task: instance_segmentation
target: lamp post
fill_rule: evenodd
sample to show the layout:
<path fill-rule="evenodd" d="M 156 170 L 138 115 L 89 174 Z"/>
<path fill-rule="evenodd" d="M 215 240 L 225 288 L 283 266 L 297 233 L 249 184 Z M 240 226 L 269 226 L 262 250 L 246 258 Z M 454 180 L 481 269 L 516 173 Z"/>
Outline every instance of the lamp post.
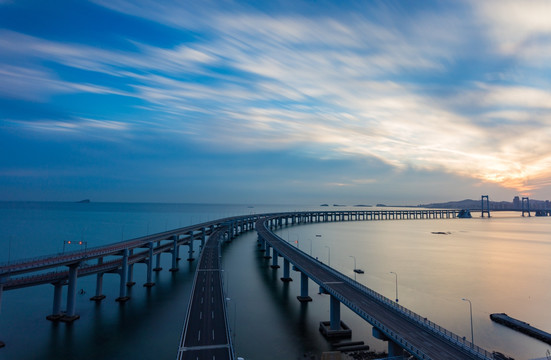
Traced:
<path fill-rule="evenodd" d="M 353 258 L 354 262 L 354 279 L 356 282 L 356 260 L 355 256 L 350 255 L 349 257 Z"/>
<path fill-rule="evenodd" d="M 472 310 L 472 303 L 469 299 L 465 298 L 462 298 L 463 301 L 465 301 L 469 302 L 470 313 L 470 317 L 471 333 L 471 342 L 474 346 L 474 334 L 473 327 Z"/>
<path fill-rule="evenodd" d="M 397 304 L 399 300 L 398 299 L 398 276 L 396 272 L 391 271 L 390 273 L 395 275 L 395 285 L 396 299 Z"/>
<path fill-rule="evenodd" d="M 325 247 L 328 249 L 328 266 L 330 266 L 330 247 L 326 245 Z"/>

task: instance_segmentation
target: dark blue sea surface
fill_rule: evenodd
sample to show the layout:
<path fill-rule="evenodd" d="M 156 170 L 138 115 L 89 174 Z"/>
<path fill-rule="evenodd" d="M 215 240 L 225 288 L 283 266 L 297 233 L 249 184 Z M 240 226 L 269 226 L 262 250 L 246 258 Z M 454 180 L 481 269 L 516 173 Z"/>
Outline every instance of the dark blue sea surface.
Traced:
<path fill-rule="evenodd" d="M 497 213 L 490 219 L 401 220 L 331 223 L 284 227 L 279 234 L 304 251 L 351 277 L 355 277 L 353 257 L 366 274 L 356 274 L 357 280 L 391 299 L 395 298 L 395 278 L 391 271 L 398 273 L 399 298 L 401 304 L 458 334 L 470 338 L 469 305 L 460 299 L 468 298 L 472 300 L 475 343 L 489 350 L 498 350 L 520 359 L 543 358 L 549 346 L 490 321 L 489 313 L 505 312 L 546 331 L 551 331 L 551 312 L 547 311 L 551 298 L 549 287 L 551 280 L 551 218 L 521 217 L 519 213 Z M 4 292 L 1 300 L 0 321 L 0 339 L 7 344 L 0 351 L 0 359 L 18 360 L 43 359 L 175 359 L 187 308 L 196 262 L 179 261 L 179 272 L 169 273 L 171 258 L 167 253 L 162 258 L 163 271 L 155 275 L 156 285 L 149 289 L 142 286 L 145 281 L 145 265 L 137 264 L 134 268 L 135 287 L 130 288 L 131 300 L 124 304 L 115 303 L 119 290 L 119 275 L 105 274 L 103 292 L 108 297 L 98 305 L 88 299 L 95 293 L 95 277 L 78 278 L 78 287 L 86 293 L 78 296 L 76 308 L 80 318 L 72 324 L 52 323 L 44 318 L 52 312 L 53 286 L 47 285 Z M 38 203 L 0 202 L 0 263 L 76 249 L 76 245 L 66 245 L 66 240 L 82 240 L 89 248 L 179 227 L 235 215 L 312 209 L 334 210 L 319 206 L 167 204 L 67 203 Z M 248 359 L 302 359 L 309 354 L 319 355 L 331 347 L 318 331 L 319 321 L 329 320 L 329 297 L 320 293 L 312 281 L 308 290 L 314 301 L 303 305 L 297 301 L 300 283 L 298 273 L 292 272 L 293 282 L 281 283 L 282 269 L 274 270 L 258 250 L 256 234 L 252 230 L 223 247 L 224 286 L 227 292 L 229 320 L 238 356 Z M 371 326 L 346 308 L 341 306 L 342 319 L 353 329 L 353 340 L 365 340 L 374 350 L 385 350 L 385 343 L 371 337 Z"/>

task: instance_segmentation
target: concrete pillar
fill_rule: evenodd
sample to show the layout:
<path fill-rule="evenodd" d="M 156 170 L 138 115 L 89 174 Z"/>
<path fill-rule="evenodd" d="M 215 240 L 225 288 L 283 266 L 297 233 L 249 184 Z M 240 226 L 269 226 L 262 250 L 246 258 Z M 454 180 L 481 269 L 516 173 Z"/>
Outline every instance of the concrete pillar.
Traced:
<path fill-rule="evenodd" d="M 53 284 L 54 286 L 54 294 L 53 303 L 52 314 L 46 317 L 49 320 L 56 321 L 60 319 L 62 315 L 61 311 L 62 291 L 63 287 L 63 283 L 62 282 L 58 282 Z"/>
<path fill-rule="evenodd" d="M 271 258 L 270 253 L 270 248 L 271 248 L 269 244 L 266 241 L 265 248 L 265 253 L 264 257 L 265 259 L 269 259 Z"/>
<path fill-rule="evenodd" d="M 159 252 L 156 256 L 156 265 L 154 269 L 152 270 L 157 272 L 162 270 L 162 267 L 160 266 L 161 262 L 161 253 Z M 158 247 L 162 246 L 161 245 L 161 241 L 158 241 L 157 244 Z"/>
<path fill-rule="evenodd" d="M 202 228 L 201 241 L 201 249 L 203 249 L 205 245 L 206 239 L 206 228 L 204 227 Z"/>
<path fill-rule="evenodd" d="M 156 283 L 152 282 L 153 260 L 153 250 L 154 246 L 153 242 L 148 242 L 147 246 L 149 250 L 148 258 L 146 262 L 147 266 L 147 282 L 142 286 L 147 287 L 151 287 L 155 285 L 155 284 Z"/>
<path fill-rule="evenodd" d="M 90 298 L 90 300 L 95 301 L 99 301 L 104 300 L 106 296 L 102 294 L 103 274 L 105 273 L 98 273 L 96 276 L 96 291 L 94 296 Z M 103 258 L 98 258 L 98 265 L 104 264 L 103 263 Z"/>
<path fill-rule="evenodd" d="M 126 278 L 127 280 L 129 250 L 124 248 L 123 252 L 123 256 L 121 268 L 119 271 L 120 277 L 120 292 L 119 297 L 115 300 L 118 302 L 125 302 L 130 299 L 127 295 Z"/>
<path fill-rule="evenodd" d="M 340 302 L 337 298 L 332 295 L 330 297 L 330 329 L 333 330 L 339 330 L 340 328 Z"/>
<path fill-rule="evenodd" d="M 191 261 L 190 262 L 194 260 L 193 254 L 194 252 L 194 238 L 193 231 L 191 232 L 189 232 L 189 236 L 190 236 L 188 245 L 189 249 L 188 253 L 188 257 L 187 261 Z"/>
<path fill-rule="evenodd" d="M 135 283 L 133 280 L 133 272 L 134 264 L 130 264 L 128 267 L 128 276 L 126 285 L 129 287 L 131 287 L 136 284 Z M 130 257 L 133 253 L 133 249 L 130 249 L 129 251 L 129 255 Z"/>
<path fill-rule="evenodd" d="M 177 262 L 178 256 L 178 241 L 179 235 L 174 235 L 173 238 L 172 260 L 172 266 L 169 270 L 169 271 L 174 272 L 179 270 Z"/>
<path fill-rule="evenodd" d="M 77 280 L 78 264 L 74 264 L 69 267 L 68 285 L 67 296 L 67 307 L 65 316 L 61 320 L 70 322 L 75 320 L 79 318 L 79 316 L 75 314 L 76 302 L 77 284 Z"/>
<path fill-rule="evenodd" d="M 271 268 L 276 269 L 280 267 L 278 264 L 278 257 L 279 257 L 277 252 L 275 248 L 273 250 L 273 255 Z"/>
<path fill-rule="evenodd" d="M 296 298 L 301 302 L 307 302 L 312 301 L 312 299 L 308 294 L 308 276 L 305 274 L 301 272 L 301 295 Z"/>
<path fill-rule="evenodd" d="M 292 278 L 290 276 L 290 261 L 284 258 L 283 273 L 283 277 L 280 279 L 284 282 L 288 282 L 292 281 Z"/>

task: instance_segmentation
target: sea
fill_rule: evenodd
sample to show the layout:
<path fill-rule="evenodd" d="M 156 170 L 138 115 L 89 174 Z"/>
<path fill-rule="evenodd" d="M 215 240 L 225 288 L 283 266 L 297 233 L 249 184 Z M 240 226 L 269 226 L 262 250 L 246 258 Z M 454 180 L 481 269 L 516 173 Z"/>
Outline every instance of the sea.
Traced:
<path fill-rule="evenodd" d="M 278 234 L 303 251 L 385 296 L 440 325 L 490 351 L 498 351 L 516 359 L 544 359 L 551 346 L 491 321 L 489 314 L 504 313 L 551 333 L 551 217 L 522 217 L 519 212 L 492 212 L 490 219 L 474 212 L 472 219 L 438 219 L 351 221 L 288 226 L 278 230 Z M 146 289 L 146 266 L 141 264 L 134 265 L 135 286 L 129 289 L 131 300 L 123 304 L 115 302 L 119 289 L 119 275 L 104 275 L 103 293 L 108 297 L 99 304 L 88 299 L 95 294 L 95 276 L 79 278 L 76 311 L 80 318 L 71 324 L 49 322 L 46 318 L 52 311 L 54 289 L 51 284 L 2 292 L 0 308 L 0 340 L 6 344 L 0 351 L 0 360 L 176 359 L 197 261 L 179 261 L 179 272 L 170 272 L 171 254 L 164 254 L 161 259 L 164 270 L 154 275 L 155 286 Z M 221 218 L 247 214 L 304 210 L 346 210 L 360 208 L 310 205 L 100 203 L 33 202 L 0 202 L 0 265 L 23 259 L 94 247 Z M 228 300 L 228 316 L 237 355 L 245 359 L 310 359 L 332 349 L 319 331 L 319 322 L 329 320 L 329 295 L 319 294 L 319 287 L 310 280 L 308 289 L 313 302 L 301 304 L 295 297 L 300 294 L 300 275 L 292 271 L 293 282 L 281 282 L 282 269 L 273 269 L 258 248 L 256 232 L 250 230 L 222 248 L 223 282 Z M 371 326 L 343 305 L 340 318 L 352 329 L 352 340 L 363 341 L 376 351 L 387 350 L 384 342 L 373 338 Z M 354 273 L 354 267 L 364 270 L 363 274 Z M 472 334 L 470 309 L 472 303 Z"/>

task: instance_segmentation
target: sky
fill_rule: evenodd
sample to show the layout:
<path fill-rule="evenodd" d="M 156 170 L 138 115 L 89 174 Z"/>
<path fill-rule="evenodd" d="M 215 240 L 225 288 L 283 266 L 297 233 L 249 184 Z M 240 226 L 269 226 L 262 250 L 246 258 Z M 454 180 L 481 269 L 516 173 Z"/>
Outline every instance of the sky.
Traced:
<path fill-rule="evenodd" d="M 551 0 L 420 1 L 284 1 L 84 0 L 78 1 L 0 0 L 0 200 L 76 201 L 87 198 L 96 201 L 281 204 L 384 204 L 407 205 L 490 196 L 490 200 L 511 200 L 516 194 L 542 200 L 551 199 Z"/>

